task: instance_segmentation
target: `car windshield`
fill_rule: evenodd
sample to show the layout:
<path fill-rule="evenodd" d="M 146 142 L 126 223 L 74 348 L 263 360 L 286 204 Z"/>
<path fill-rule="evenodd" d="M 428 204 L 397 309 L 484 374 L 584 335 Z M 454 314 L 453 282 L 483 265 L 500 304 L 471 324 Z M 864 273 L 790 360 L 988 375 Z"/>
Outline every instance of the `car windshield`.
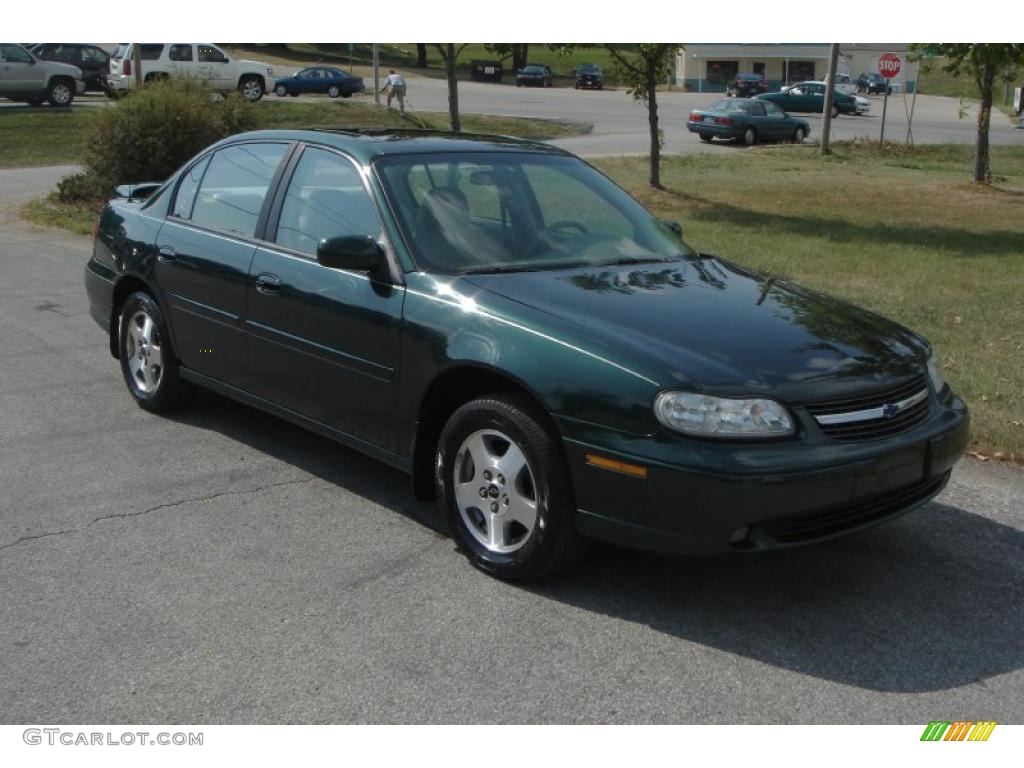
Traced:
<path fill-rule="evenodd" d="M 749 81 L 758 82 L 763 79 L 762 75 L 758 74 L 739 74 L 737 80 Z"/>
<path fill-rule="evenodd" d="M 743 99 L 722 99 L 712 105 L 708 111 L 731 112 L 749 112 L 751 101 Z"/>
<path fill-rule="evenodd" d="M 679 238 L 616 185 L 576 157 L 536 153 L 476 152 L 420 155 L 392 155 L 375 162 L 387 196 L 421 269 L 442 274 L 538 270 L 678 260 L 693 253 Z"/>
<path fill-rule="evenodd" d="M 523 72 L 530 74 L 540 74 L 544 72 L 544 68 L 541 66 L 531 65 L 524 67 Z"/>
<path fill-rule="evenodd" d="M 577 66 L 577 72 L 589 74 L 596 73 L 600 73 L 600 66 L 593 64 L 582 64 Z"/>

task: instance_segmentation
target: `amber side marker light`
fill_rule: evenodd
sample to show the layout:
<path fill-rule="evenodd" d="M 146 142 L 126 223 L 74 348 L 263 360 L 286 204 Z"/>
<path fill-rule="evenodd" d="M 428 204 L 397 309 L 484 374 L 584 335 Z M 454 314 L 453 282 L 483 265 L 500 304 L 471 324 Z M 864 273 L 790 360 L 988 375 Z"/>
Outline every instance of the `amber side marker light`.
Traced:
<path fill-rule="evenodd" d="M 648 472 L 648 468 L 589 453 L 584 456 L 588 465 L 617 472 L 641 479 L 646 479 Z"/>

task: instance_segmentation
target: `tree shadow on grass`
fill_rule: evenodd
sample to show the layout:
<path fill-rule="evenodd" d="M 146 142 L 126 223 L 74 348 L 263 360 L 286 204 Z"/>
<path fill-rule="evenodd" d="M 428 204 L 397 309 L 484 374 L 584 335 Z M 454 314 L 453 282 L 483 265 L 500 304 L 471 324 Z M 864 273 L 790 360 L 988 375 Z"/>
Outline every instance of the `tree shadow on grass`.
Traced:
<path fill-rule="evenodd" d="M 980 232 L 948 226 L 921 226 L 885 223 L 883 215 L 877 223 L 863 224 L 842 219 L 809 215 L 765 213 L 727 203 L 709 200 L 701 196 L 676 190 L 665 190 L 666 193 L 686 203 L 689 207 L 689 215 L 694 219 L 750 229 L 787 233 L 804 237 L 818 237 L 841 243 L 870 243 L 897 246 L 917 246 L 961 257 L 975 257 L 979 255 L 1024 256 L 1024 237 L 1019 230 L 997 230 Z M 1000 192 L 1013 193 L 1013 189 Z"/>
<path fill-rule="evenodd" d="M 877 691 L 904 693 L 946 690 L 1017 670 L 1024 666 L 1024 532 L 948 504 L 934 502 L 889 524 L 818 546 L 762 554 L 701 559 L 672 559 L 596 544 L 577 566 L 556 581 L 521 587 L 545 598 L 649 628 L 670 636 L 826 680 Z M 222 434 L 404 516 L 436 535 L 445 532 L 434 505 L 415 501 L 406 474 L 275 417 L 204 391 L 194 406 L 174 416 L 175 421 Z"/>

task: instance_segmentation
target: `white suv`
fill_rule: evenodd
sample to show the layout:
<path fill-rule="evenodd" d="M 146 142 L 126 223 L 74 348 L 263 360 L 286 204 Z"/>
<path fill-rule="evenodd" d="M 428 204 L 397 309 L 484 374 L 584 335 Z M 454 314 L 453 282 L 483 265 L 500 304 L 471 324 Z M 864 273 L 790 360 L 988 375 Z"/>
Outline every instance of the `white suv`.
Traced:
<path fill-rule="evenodd" d="M 273 69 L 265 63 L 240 59 L 233 59 L 216 46 L 209 44 L 184 43 L 180 44 L 140 44 L 143 77 L 144 81 L 171 76 L 196 78 L 206 81 L 211 89 L 225 93 L 237 89 L 250 101 L 257 101 L 274 88 Z M 134 64 L 134 43 L 120 44 L 110 58 L 109 72 L 106 78 L 107 92 L 113 95 L 119 95 L 135 87 L 135 78 L 132 68 Z"/>

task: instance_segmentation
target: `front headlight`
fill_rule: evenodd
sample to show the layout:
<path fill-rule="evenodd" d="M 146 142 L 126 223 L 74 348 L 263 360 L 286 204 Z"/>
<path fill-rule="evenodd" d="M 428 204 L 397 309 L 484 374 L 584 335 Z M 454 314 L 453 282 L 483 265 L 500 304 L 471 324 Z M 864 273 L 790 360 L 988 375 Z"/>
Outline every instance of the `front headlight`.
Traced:
<path fill-rule="evenodd" d="M 784 407 L 774 400 L 753 398 L 731 399 L 680 391 L 667 391 L 659 394 L 653 403 L 656 418 L 667 428 L 688 434 L 702 436 L 745 437 L 773 437 L 789 435 L 794 432 L 793 421 Z"/>
<path fill-rule="evenodd" d="M 932 351 L 929 356 L 927 363 L 927 370 L 929 378 L 936 393 L 940 395 L 947 385 L 941 370 L 941 367 L 936 353 Z"/>

